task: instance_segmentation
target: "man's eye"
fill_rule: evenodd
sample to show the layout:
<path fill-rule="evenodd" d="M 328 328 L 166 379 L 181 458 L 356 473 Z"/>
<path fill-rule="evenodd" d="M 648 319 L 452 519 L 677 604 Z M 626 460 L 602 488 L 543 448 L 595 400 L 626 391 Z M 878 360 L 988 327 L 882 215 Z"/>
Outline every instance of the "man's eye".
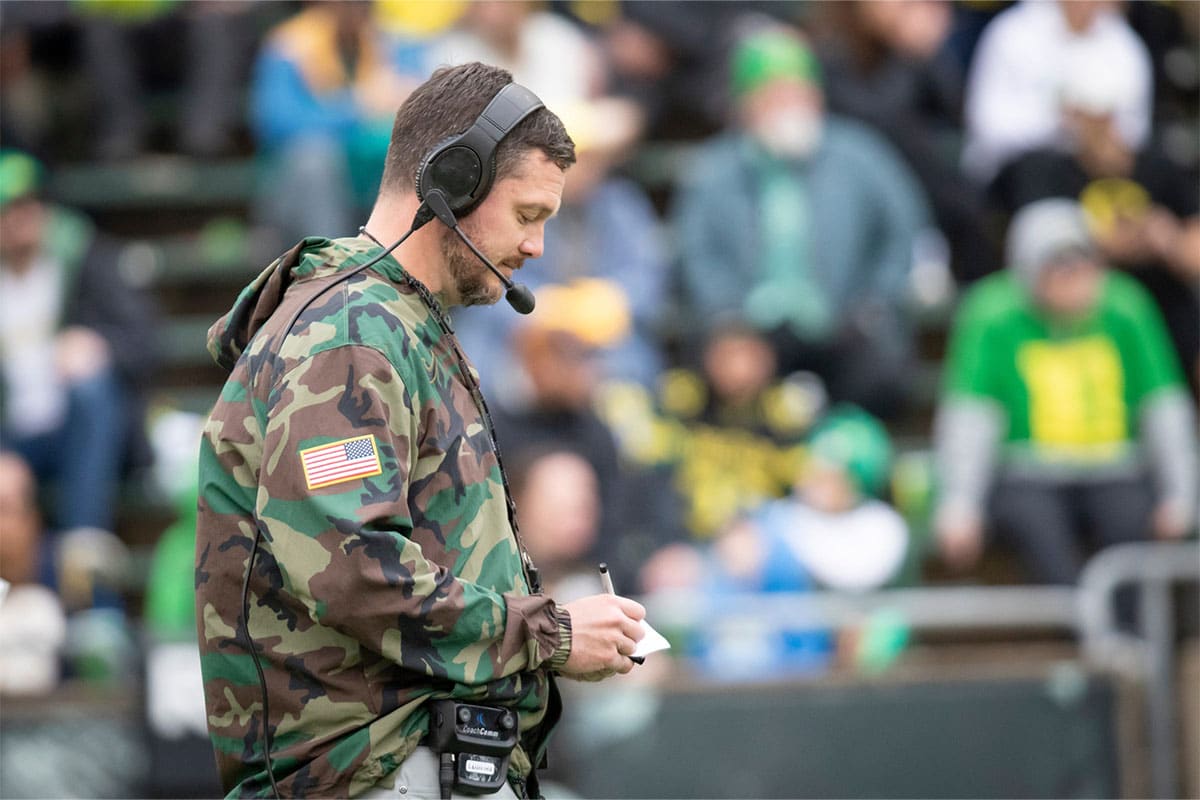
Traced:
<path fill-rule="evenodd" d="M 518 219 L 522 225 L 527 225 L 533 222 L 533 218 L 523 213 L 518 213 Z"/>

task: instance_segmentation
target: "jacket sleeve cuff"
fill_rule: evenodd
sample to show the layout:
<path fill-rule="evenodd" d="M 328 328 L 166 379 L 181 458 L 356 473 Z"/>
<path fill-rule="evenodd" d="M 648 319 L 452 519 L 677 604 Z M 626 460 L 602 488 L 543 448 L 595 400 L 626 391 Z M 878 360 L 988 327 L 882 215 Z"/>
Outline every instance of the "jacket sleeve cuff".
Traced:
<path fill-rule="evenodd" d="M 521 595 L 510 593 L 505 595 L 507 618 L 501 655 L 503 662 L 522 651 L 525 655 L 524 668 L 533 669 L 552 666 L 548 663 L 560 653 L 563 641 L 560 608 L 550 598 L 540 595 Z"/>
<path fill-rule="evenodd" d="M 555 612 L 559 637 L 559 642 L 547 665 L 554 670 L 561 670 L 565 665 L 570 655 L 572 644 L 572 625 L 569 611 L 561 605 L 556 605 Z"/>

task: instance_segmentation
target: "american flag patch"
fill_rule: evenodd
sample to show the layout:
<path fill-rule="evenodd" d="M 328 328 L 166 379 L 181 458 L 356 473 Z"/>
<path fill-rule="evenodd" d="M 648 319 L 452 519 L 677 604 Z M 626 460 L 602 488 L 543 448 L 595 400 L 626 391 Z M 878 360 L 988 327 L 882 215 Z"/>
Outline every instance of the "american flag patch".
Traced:
<path fill-rule="evenodd" d="M 376 475 L 382 472 L 380 461 L 373 434 L 343 440 L 299 451 L 308 489 L 314 489 L 355 479 Z"/>

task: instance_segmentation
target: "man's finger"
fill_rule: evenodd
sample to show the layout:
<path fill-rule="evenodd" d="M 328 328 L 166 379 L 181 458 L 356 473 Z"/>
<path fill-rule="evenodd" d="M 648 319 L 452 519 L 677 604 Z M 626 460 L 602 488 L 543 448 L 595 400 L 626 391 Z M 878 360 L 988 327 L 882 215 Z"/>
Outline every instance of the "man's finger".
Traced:
<path fill-rule="evenodd" d="M 626 616 L 631 618 L 636 621 L 644 619 L 646 612 L 645 608 L 638 602 L 625 597 L 618 597 L 619 605 Z"/>
<path fill-rule="evenodd" d="M 645 636 L 644 631 L 639 622 L 625 618 L 620 625 L 620 631 L 623 636 L 635 642 L 639 641 Z"/>
<path fill-rule="evenodd" d="M 621 656 L 626 657 L 631 656 L 636 650 L 637 642 L 629 638 L 625 638 L 618 642 L 617 647 L 617 651 Z"/>

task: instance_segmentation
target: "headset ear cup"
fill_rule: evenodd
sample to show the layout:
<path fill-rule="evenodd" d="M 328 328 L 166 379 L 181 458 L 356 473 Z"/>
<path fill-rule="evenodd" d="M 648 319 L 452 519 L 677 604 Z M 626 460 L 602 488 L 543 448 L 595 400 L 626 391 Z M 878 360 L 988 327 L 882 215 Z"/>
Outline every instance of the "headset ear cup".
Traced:
<path fill-rule="evenodd" d="M 432 190 L 437 189 L 442 192 L 454 212 L 459 213 L 475 205 L 486 192 L 495 165 L 485 164 L 477 151 L 461 142 L 461 137 L 454 137 L 438 147 L 423 161 L 418 170 L 416 179 L 418 196 L 422 199 Z"/>
<path fill-rule="evenodd" d="M 431 175 L 429 167 L 439 154 L 458 138 L 458 136 L 451 136 L 443 140 L 431 150 L 421 161 L 416 171 L 414 183 L 418 199 L 423 201 L 430 190 L 437 187 L 431 185 Z"/>

